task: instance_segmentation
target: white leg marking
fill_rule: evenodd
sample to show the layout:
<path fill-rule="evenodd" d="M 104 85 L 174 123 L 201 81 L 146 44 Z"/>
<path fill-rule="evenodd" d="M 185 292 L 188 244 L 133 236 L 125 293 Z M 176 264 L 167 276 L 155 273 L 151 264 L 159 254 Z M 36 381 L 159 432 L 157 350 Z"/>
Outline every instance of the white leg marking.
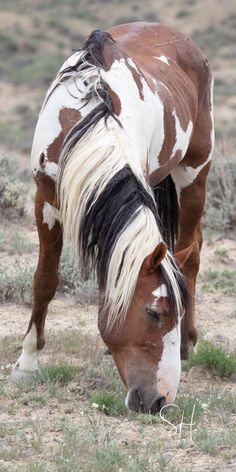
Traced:
<path fill-rule="evenodd" d="M 35 324 L 33 324 L 30 331 L 26 336 L 23 341 L 22 348 L 22 353 L 15 365 L 12 371 L 11 378 L 15 382 L 23 380 L 28 377 L 29 377 L 34 373 L 38 371 L 37 347 L 37 337 L 36 328 Z"/>
<path fill-rule="evenodd" d="M 129 407 L 128 403 L 129 403 L 130 390 L 129 390 L 126 396 L 125 401 L 125 405 L 128 409 Z"/>
<path fill-rule="evenodd" d="M 57 219 L 60 223 L 60 219 L 61 221 L 60 215 L 58 210 L 47 202 L 44 203 L 43 212 L 43 223 L 47 224 L 50 231 L 52 229 Z"/>

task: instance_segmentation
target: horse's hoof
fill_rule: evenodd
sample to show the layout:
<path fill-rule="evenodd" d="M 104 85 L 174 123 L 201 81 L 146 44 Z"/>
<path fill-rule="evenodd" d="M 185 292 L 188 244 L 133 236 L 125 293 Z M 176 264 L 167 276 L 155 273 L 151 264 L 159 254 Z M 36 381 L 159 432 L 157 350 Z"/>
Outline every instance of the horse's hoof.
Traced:
<path fill-rule="evenodd" d="M 28 383 L 30 383 L 36 379 L 39 373 L 39 370 L 31 371 L 32 372 L 28 371 L 19 370 L 19 368 L 15 367 L 14 367 L 9 377 L 11 381 L 17 384 Z"/>

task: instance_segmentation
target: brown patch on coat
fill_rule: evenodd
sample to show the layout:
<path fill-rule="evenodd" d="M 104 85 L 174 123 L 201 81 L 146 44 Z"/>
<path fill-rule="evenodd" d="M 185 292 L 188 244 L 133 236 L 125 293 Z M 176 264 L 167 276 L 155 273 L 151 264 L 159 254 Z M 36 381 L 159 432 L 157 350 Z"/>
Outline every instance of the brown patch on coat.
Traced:
<path fill-rule="evenodd" d="M 136 69 L 130 64 L 129 63 L 126 58 L 126 60 L 125 62 L 127 67 L 130 71 L 136 84 L 139 94 L 140 99 L 144 101 L 143 86 L 141 79 L 141 73 L 138 73 Z"/>
<path fill-rule="evenodd" d="M 65 108 L 60 109 L 59 116 L 59 121 L 63 130 L 59 134 L 49 146 L 47 153 L 48 160 L 52 162 L 58 163 L 60 152 L 64 141 L 67 135 L 73 127 L 81 118 L 81 114 L 79 110 L 71 108 Z"/>
<path fill-rule="evenodd" d="M 40 196 L 40 198 L 54 206 L 56 206 L 55 195 L 55 183 L 50 176 L 46 175 L 43 171 L 38 171 L 34 179 L 38 189 L 38 192 Z"/>
<path fill-rule="evenodd" d="M 141 70 L 144 77 L 151 90 L 159 93 L 159 85 L 164 84 L 169 90 L 173 100 L 173 106 L 179 119 L 182 128 L 185 132 L 190 120 L 194 123 L 197 113 L 198 102 L 205 93 L 207 83 L 206 74 L 209 74 L 205 66 L 205 59 L 202 53 L 197 46 L 184 35 L 175 31 L 171 28 L 158 24 L 150 24 L 143 22 L 138 23 L 118 26 L 110 29 L 109 32 L 116 41 L 126 57 L 131 57 L 137 66 Z M 168 65 L 155 58 L 162 55 L 170 58 Z M 152 79 L 157 83 L 155 84 Z"/>
<path fill-rule="evenodd" d="M 120 60 L 123 56 L 123 54 L 118 44 L 107 37 L 103 45 L 102 56 L 103 54 L 103 64 L 104 68 L 106 71 L 110 70 L 115 60 Z"/>
<path fill-rule="evenodd" d="M 212 131 L 212 123 L 211 116 L 209 112 L 211 109 L 210 90 L 208 90 L 202 102 L 199 111 L 199 116 L 201 117 L 196 120 L 194 133 L 191 140 L 190 150 L 185 156 L 183 160 L 183 165 L 190 166 L 196 168 L 203 164 L 206 160 L 212 150 L 212 143 L 209 139 Z M 199 141 L 199 136 L 202 138 Z M 205 131 L 208 130 L 208 132 Z"/>
<path fill-rule="evenodd" d="M 166 156 L 169 156 L 169 160 L 176 141 L 176 122 L 175 118 L 173 114 L 174 111 L 173 106 L 173 102 L 171 98 L 170 93 L 164 88 L 159 92 L 159 96 L 164 106 L 164 139 L 163 143 L 162 148 L 159 154 L 158 159 L 160 166 L 164 165 L 166 161 Z"/>
<path fill-rule="evenodd" d="M 119 96 L 112 90 L 108 84 L 107 85 L 107 89 L 113 105 L 114 113 L 118 116 L 121 112 L 121 102 Z"/>
<path fill-rule="evenodd" d="M 179 150 L 177 150 L 174 157 L 170 160 L 169 160 L 164 164 L 149 175 L 149 183 L 153 188 L 155 187 L 170 174 L 173 169 L 181 162 L 182 156 L 182 152 Z"/>

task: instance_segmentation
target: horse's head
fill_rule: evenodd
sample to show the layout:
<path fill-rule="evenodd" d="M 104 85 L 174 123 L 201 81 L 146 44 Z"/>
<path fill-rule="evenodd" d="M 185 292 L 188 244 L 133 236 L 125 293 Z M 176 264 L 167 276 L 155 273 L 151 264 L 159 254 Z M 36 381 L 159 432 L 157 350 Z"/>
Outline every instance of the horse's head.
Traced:
<path fill-rule="evenodd" d="M 164 273 L 160 265 L 166 254 L 166 245 L 161 242 L 152 253 L 143 262 L 138 278 L 134 295 L 126 314 L 125 321 L 119 329 L 115 326 L 111 329 L 107 329 L 108 312 L 104 309 L 99 312 L 99 327 L 101 335 L 112 355 L 122 379 L 128 391 L 125 404 L 131 409 L 137 411 L 156 413 L 167 403 L 174 402 L 180 379 L 181 368 L 180 353 L 180 344 L 181 340 L 180 329 L 181 318 L 174 305 Z M 176 259 L 180 266 L 188 258 L 192 248 L 176 253 Z"/>

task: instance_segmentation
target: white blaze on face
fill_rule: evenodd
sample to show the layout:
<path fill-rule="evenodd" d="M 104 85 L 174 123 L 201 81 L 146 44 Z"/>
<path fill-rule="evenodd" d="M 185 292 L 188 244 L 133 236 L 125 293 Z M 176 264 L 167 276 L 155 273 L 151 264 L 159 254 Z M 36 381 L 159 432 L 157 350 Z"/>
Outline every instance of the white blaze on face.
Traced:
<path fill-rule="evenodd" d="M 43 223 L 47 224 L 50 231 L 52 229 L 55 223 L 56 219 L 60 222 L 60 218 L 59 211 L 47 202 L 44 203 L 43 212 Z"/>
<path fill-rule="evenodd" d="M 37 338 L 36 327 L 34 323 L 29 332 L 25 337 L 22 344 L 22 353 L 15 365 L 13 369 L 12 376 L 13 380 L 20 378 L 22 372 L 22 377 L 27 374 L 32 374 L 38 370 L 37 349 Z"/>
<path fill-rule="evenodd" d="M 163 337 L 163 350 L 161 359 L 158 365 L 157 374 L 157 388 L 158 394 L 166 397 L 166 401 L 170 403 L 174 401 L 177 392 L 180 379 L 181 371 L 180 346 L 181 340 L 180 321 L 180 318 L 178 318 L 176 326 L 169 332 Z M 161 284 L 153 293 L 153 294 L 157 300 L 162 297 L 166 297 L 168 296 L 166 284 Z"/>
<path fill-rule="evenodd" d="M 167 404 L 174 402 L 177 392 L 179 384 L 181 372 L 181 368 L 180 349 L 181 340 L 180 319 L 179 319 L 175 327 L 163 337 L 163 350 L 161 360 L 158 365 L 157 374 L 157 385 L 158 393 L 166 397 Z"/>

